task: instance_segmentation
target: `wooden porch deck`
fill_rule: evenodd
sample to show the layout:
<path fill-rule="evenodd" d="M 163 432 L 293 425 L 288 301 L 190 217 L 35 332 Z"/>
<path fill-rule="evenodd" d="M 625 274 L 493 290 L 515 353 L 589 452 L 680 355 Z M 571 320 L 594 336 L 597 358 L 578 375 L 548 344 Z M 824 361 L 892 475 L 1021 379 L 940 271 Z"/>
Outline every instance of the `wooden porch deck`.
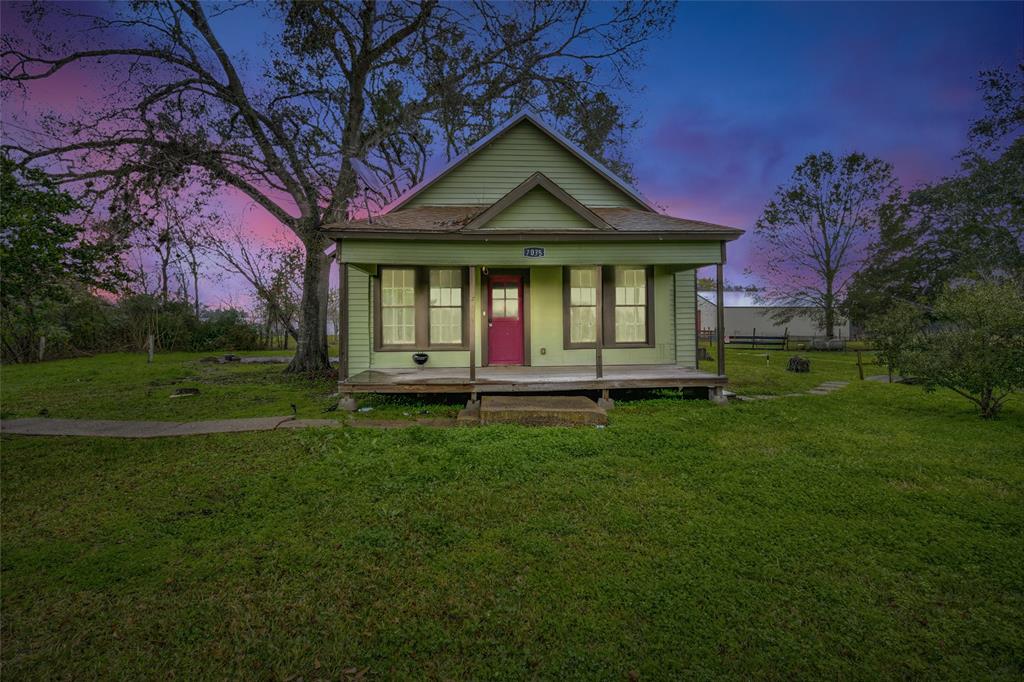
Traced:
<path fill-rule="evenodd" d="M 475 381 L 470 381 L 469 368 L 433 368 L 377 369 L 364 371 L 339 384 L 340 393 L 508 393 L 647 388 L 723 387 L 727 380 L 726 376 L 669 365 L 605 365 L 602 378 L 595 377 L 595 367 L 591 365 L 558 367 L 477 367 Z"/>

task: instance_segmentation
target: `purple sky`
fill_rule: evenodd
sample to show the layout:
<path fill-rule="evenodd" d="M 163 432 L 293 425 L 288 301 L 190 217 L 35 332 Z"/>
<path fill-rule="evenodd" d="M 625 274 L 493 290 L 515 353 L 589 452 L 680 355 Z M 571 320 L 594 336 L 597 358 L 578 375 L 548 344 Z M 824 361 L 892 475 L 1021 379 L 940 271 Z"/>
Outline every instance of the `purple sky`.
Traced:
<path fill-rule="evenodd" d="M 651 45 L 645 68 L 637 74 L 638 94 L 628 96 L 642 124 L 629 149 L 642 193 L 672 214 L 751 229 L 765 202 L 806 154 L 826 150 L 838 153 L 857 150 L 891 161 L 906 188 L 951 174 L 957 167 L 953 157 L 964 144 L 968 122 L 983 110 L 976 88 L 978 70 L 1011 65 L 1024 58 L 1024 3 L 701 3 L 680 5 L 672 37 Z M 18 114 L 21 124 L 46 109 L 72 110 L 102 89 L 88 70 L 66 72 L 60 79 L 33 85 L 28 102 L 4 102 L 4 121 Z M 224 24 L 226 45 L 232 51 L 245 51 L 258 62 L 259 17 Z M 748 281 L 742 270 L 756 260 L 756 242 L 749 234 L 731 247 L 727 277 L 734 282 Z M 233 207 L 258 236 L 278 234 L 271 218 L 239 201 Z M 236 292 L 214 291 L 204 298 L 212 305 L 238 298 Z M 2 4 L 4 31 L 18 24 L 10 3 Z"/>

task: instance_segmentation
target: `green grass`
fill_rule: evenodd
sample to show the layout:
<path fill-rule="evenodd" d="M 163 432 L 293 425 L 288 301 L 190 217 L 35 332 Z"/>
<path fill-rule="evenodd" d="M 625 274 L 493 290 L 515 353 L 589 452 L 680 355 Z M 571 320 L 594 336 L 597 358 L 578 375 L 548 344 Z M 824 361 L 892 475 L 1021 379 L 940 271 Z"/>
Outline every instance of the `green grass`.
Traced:
<path fill-rule="evenodd" d="M 1024 664 L 1024 408 L 1016 399 L 997 422 L 983 422 L 957 397 L 913 387 L 856 382 L 836 393 L 716 407 L 705 401 L 650 400 L 619 404 L 604 430 L 503 427 L 384 431 L 348 428 L 135 441 L 71 438 L 2 437 L 1 595 L 4 677 L 14 678 L 342 679 L 369 668 L 368 678 L 498 679 L 622 679 L 635 672 L 642 678 L 860 678 L 1020 679 Z M 34 400 L 19 394 L 99 371 L 137 376 L 139 383 L 201 371 L 184 358 L 161 369 L 96 358 L 3 370 L 3 409 L 34 410 Z M 177 408 L 217 417 L 264 410 L 245 402 L 246 388 L 271 386 L 278 402 L 307 396 L 302 409 L 317 409 L 329 388 L 280 378 L 280 368 L 216 367 L 236 379 L 212 405 Z M 847 376 L 811 359 L 815 377 L 788 376 L 777 362 L 729 356 L 736 385 L 765 393 Z M 125 375 L 118 395 L 73 388 L 52 408 L 82 416 L 125 409 L 151 417 L 164 403 L 136 393 Z"/>
<path fill-rule="evenodd" d="M 741 394 L 783 395 L 787 393 L 802 392 L 831 380 L 858 381 L 859 377 L 856 363 L 857 357 L 855 352 L 745 350 L 726 348 L 726 373 L 730 380 L 729 389 Z M 863 352 L 864 376 L 887 374 L 887 368 L 875 364 L 875 353 Z M 798 374 L 785 371 L 789 358 L 797 355 L 810 360 L 810 372 Z M 710 352 L 712 359 L 700 362 L 700 369 L 707 371 L 716 371 L 715 349 L 711 345 Z"/>
<path fill-rule="evenodd" d="M 200 362 L 211 353 L 172 353 L 156 355 L 153 364 L 148 364 L 144 354 L 114 353 L 82 359 L 54 361 L 31 365 L 13 365 L 0 368 L 1 414 L 6 419 L 45 416 L 56 418 L 188 421 L 291 414 L 293 403 L 300 418 L 344 418 L 341 413 L 324 411 L 337 405 L 336 380 L 326 377 L 316 380 L 283 374 L 284 364 L 220 364 Z M 455 404 L 428 403 L 416 400 L 365 396 L 361 403 L 374 407 L 372 418 L 411 418 L 425 413 L 431 416 L 453 416 L 457 411 Z M 199 396 L 170 399 L 176 388 L 199 388 Z M 276 355 L 272 352 L 240 353 L 240 355 Z"/>

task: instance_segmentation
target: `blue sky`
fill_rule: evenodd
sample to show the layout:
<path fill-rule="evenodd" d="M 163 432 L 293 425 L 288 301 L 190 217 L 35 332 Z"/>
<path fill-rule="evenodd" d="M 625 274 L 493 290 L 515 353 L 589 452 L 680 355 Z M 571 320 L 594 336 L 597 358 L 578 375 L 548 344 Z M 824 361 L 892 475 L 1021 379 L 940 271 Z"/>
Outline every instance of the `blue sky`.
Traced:
<path fill-rule="evenodd" d="M 956 170 L 955 154 L 963 147 L 969 122 L 983 112 L 976 79 L 980 70 L 1001 66 L 1008 68 L 1024 58 L 1024 3 L 690 3 L 680 4 L 673 34 L 650 45 L 645 66 L 635 74 L 636 93 L 624 95 L 642 122 L 629 147 L 641 192 L 672 214 L 751 229 L 762 207 L 805 154 L 826 150 L 841 153 L 856 150 L 891 161 L 906 188 L 945 177 Z M 5 102 L 4 120 L 17 113 L 23 122 L 48 109 L 67 111 L 103 91 L 102 73 L 83 67 L 31 86 L 28 101 Z M 256 71 L 271 27 L 257 7 L 215 21 L 229 52 L 245 52 Z M 737 282 L 750 282 L 743 270 L 756 261 L 757 243 L 750 233 L 732 246 L 726 276 Z M 241 213 L 256 236 L 280 235 L 269 216 L 257 209 Z M 2 3 L 4 31 L 17 30 L 17 4 Z"/>

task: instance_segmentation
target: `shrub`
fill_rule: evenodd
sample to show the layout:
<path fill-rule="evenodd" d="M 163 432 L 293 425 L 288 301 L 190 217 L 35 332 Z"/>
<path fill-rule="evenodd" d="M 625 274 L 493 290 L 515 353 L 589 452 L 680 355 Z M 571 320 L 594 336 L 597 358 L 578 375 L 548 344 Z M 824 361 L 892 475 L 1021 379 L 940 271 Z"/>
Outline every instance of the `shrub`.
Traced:
<path fill-rule="evenodd" d="M 1013 283 L 978 283 L 948 288 L 939 296 L 931 310 L 905 303 L 898 304 L 886 315 L 875 320 L 870 326 L 880 348 L 880 358 L 902 374 L 918 378 L 929 391 L 939 387 L 949 388 L 976 404 L 983 418 L 995 418 L 1009 394 L 1024 387 L 1024 293 Z"/>

